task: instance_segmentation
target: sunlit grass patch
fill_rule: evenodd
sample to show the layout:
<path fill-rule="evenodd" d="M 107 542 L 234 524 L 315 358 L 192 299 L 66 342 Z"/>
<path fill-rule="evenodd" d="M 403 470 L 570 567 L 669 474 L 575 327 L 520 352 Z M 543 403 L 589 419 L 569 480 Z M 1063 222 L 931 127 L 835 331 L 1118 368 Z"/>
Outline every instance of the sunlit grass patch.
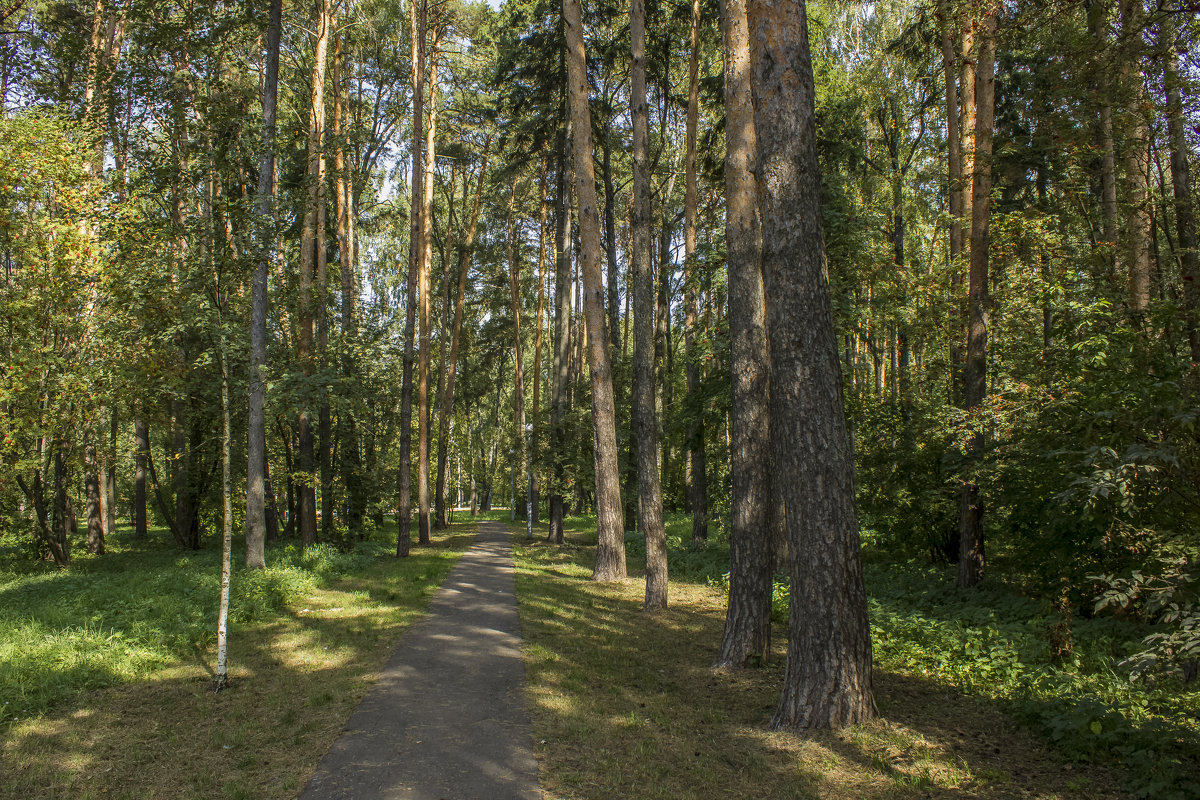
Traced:
<path fill-rule="evenodd" d="M 786 631 L 777 626 L 772 657 L 763 668 L 721 674 L 710 669 L 724 623 L 724 596 L 708 579 L 721 564 L 702 549 L 697 560 L 673 572 L 668 610 L 649 614 L 641 610 L 644 583 L 636 577 L 615 585 L 590 582 L 595 534 L 573 519 L 565 546 L 525 541 L 520 524 L 512 525 L 531 707 L 543 789 L 549 798 L 906 798 L 958 795 L 975 797 L 1094 798 L 1115 797 L 1110 778 L 1098 770 L 1086 790 L 1073 788 L 1079 774 L 1060 762 L 998 710 L 932 682 L 886 673 L 876 673 L 882 718 L 846 730 L 799 736 L 766 730 L 781 686 Z M 630 547 L 630 574 L 641 574 L 640 548 Z M 677 533 L 671 555 L 693 552 Z"/>
<path fill-rule="evenodd" d="M 307 553 L 277 548 L 268 551 L 269 570 L 241 583 L 259 594 L 248 601 L 253 612 L 230 626 L 230 689 L 212 694 L 213 637 L 202 634 L 215 623 L 215 599 L 211 619 L 190 630 L 190 616 L 181 622 L 157 618 L 149 609 L 174 607 L 169 600 L 138 594 L 135 580 L 124 584 L 122 573 L 174 568 L 196 572 L 217 568 L 214 554 L 142 553 L 117 568 L 113 563 L 97 566 L 100 583 L 118 581 L 142 617 L 101 616 L 111 631 L 133 622 L 170 635 L 148 639 L 159 665 L 140 664 L 116 678 L 94 669 L 109 686 L 100 690 L 68 681 L 45 701 L 44 710 L 25 714 L 0 729 L 0 798 L 111 797 L 148 798 L 295 797 L 394 648 L 403 629 L 415 619 L 473 537 L 473 526 L 459 525 L 436 537 L 433 547 L 414 547 L 409 559 L 396 560 L 387 544 L 369 545 L 345 556 L 325 547 Z M 86 640 L 68 629 L 59 656 L 85 650 Z M 86 566 L 69 578 L 87 594 L 96 595 L 87 579 L 97 577 Z M 121 663 L 117 644 L 98 664 L 111 672 Z M 160 591 L 171 584 L 148 579 L 145 591 Z"/>

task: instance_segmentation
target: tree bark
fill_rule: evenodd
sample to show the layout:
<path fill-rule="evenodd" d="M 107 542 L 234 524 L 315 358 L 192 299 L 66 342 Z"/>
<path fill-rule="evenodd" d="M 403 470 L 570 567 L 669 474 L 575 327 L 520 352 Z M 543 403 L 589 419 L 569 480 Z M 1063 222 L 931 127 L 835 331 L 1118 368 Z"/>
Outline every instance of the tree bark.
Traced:
<path fill-rule="evenodd" d="M 950 12 L 948 0 L 939 0 L 939 11 L 942 18 L 942 53 L 944 76 L 947 135 L 947 191 L 950 216 L 949 255 L 951 270 L 951 296 L 953 300 L 951 311 L 953 326 L 950 341 L 951 387 L 951 403 L 960 403 L 957 390 L 962 362 L 958 301 L 961 285 L 961 270 L 957 266 L 963 250 L 963 226 L 965 181 L 963 162 L 963 145 L 959 123 L 960 115 L 955 51 L 956 19 Z"/>
<path fill-rule="evenodd" d="M 95 442 L 95 433 L 89 426 L 85 433 L 85 483 L 87 530 L 87 552 L 94 555 L 102 555 L 105 551 L 105 533 L 101 508 L 101 490 L 99 476 L 100 472 L 97 448 Z"/>
<path fill-rule="evenodd" d="M 698 209 L 698 196 L 696 162 L 696 148 L 699 108 L 698 87 L 699 36 L 701 17 L 701 1 L 693 0 L 692 9 L 689 67 L 689 90 L 686 123 L 685 190 L 685 219 L 684 228 L 685 250 L 685 376 L 692 407 L 696 409 L 696 415 L 687 432 L 690 464 L 690 503 L 692 515 L 692 544 L 697 547 L 708 538 L 708 511 L 707 468 L 703 411 L 696 400 L 700 390 L 700 371 L 696 344 L 697 326 L 700 319 L 699 296 L 699 266 L 696 259 L 696 236 Z"/>
<path fill-rule="evenodd" d="M 1106 260 L 1112 272 L 1117 241 L 1118 210 L 1116 186 L 1116 163 L 1112 108 L 1111 102 L 1107 98 L 1107 87 L 1099 86 L 1096 92 L 1102 97 L 1098 113 L 1098 132 L 1100 156 L 1102 231 L 1106 249 Z M 1091 34 L 1098 48 L 1102 49 L 1108 46 L 1107 23 L 1107 0 L 1089 0 L 1087 12 Z"/>
<path fill-rule="evenodd" d="M 398 472 L 398 519 L 397 557 L 406 557 L 410 552 L 412 507 L 411 486 L 411 450 L 412 382 L 418 279 L 422 261 L 421 244 L 424 157 L 423 115 L 426 9 L 424 0 L 409 0 L 413 102 L 413 129 L 411 175 L 409 257 L 406 291 L 406 307 L 401 395 L 400 448 Z"/>
<path fill-rule="evenodd" d="M 564 132 L 563 150 L 559 158 L 556 194 L 556 233 L 555 238 L 554 347 L 551 422 L 551 447 L 554 466 L 554 483 L 549 499 L 549 522 L 548 539 L 560 545 L 564 542 L 564 500 L 567 436 L 565 425 L 569 402 L 570 367 L 571 267 L 571 211 L 572 207 L 570 169 L 571 128 L 569 121 Z"/>
<path fill-rule="evenodd" d="M 1126 199 L 1126 265 L 1130 310 L 1136 315 L 1143 315 L 1149 308 L 1152 270 L 1149 165 L 1149 149 L 1150 135 L 1144 115 L 1145 98 L 1142 72 L 1138 66 L 1143 38 L 1142 30 L 1144 11 L 1141 0 L 1120 0 L 1123 40 L 1120 61 L 1120 79 L 1129 97 L 1126 108 L 1126 138 L 1124 150 Z"/>
<path fill-rule="evenodd" d="M 228 670 L 227 625 L 230 600 L 231 578 L 231 557 L 233 513 L 232 502 L 231 439 L 229 385 L 226 346 L 222 333 L 220 348 L 222 425 L 222 492 L 223 506 L 221 586 L 217 630 L 217 661 L 215 673 L 214 690 L 219 691 L 228 685 Z"/>
<path fill-rule="evenodd" d="M 965 407 L 969 415 L 977 414 L 986 395 L 987 315 L 990 302 L 988 292 L 990 199 L 992 184 L 992 149 L 994 110 L 995 43 L 998 18 L 994 7 L 985 12 L 980 31 L 976 76 L 975 155 L 972 187 L 970 264 L 968 306 L 968 333 L 964 385 Z M 976 482 L 968 476 L 962 487 L 958 575 L 958 585 L 964 588 L 976 585 L 983 576 L 984 558 L 983 508 Z M 981 458 L 984 442 L 978 422 L 973 422 L 969 447 L 973 462 Z"/>
<path fill-rule="evenodd" d="M 336 220 L 340 274 L 340 316 L 341 334 L 339 342 L 340 357 L 338 366 L 343 386 L 348 388 L 353 385 L 356 371 L 355 350 L 357 341 L 355 247 L 353 239 L 351 177 L 346 158 L 347 141 L 344 122 L 346 99 L 344 64 L 348 61 L 340 36 L 336 38 L 333 68 L 334 108 L 333 135 L 334 140 Z M 344 407 L 338 415 L 338 448 L 346 514 L 348 542 L 352 541 L 360 534 L 365 506 L 364 488 L 362 484 L 357 425 L 352 407 Z"/>
<path fill-rule="evenodd" d="M 749 0 L 754 114 L 758 149 L 757 181 L 762 212 L 762 265 L 769 327 L 771 420 L 774 482 L 783 495 L 791 561 L 791 605 L 785 685 L 771 727 L 797 730 L 852 725 L 876 713 L 871 690 L 871 646 L 856 516 L 853 460 L 844 416 L 840 370 L 823 244 L 813 82 L 805 7 L 791 0 Z"/>
<path fill-rule="evenodd" d="M 436 127 L 437 123 L 437 40 L 435 36 L 429 61 L 428 92 L 428 125 L 426 131 L 424 182 L 423 186 L 420 243 L 421 259 L 418 281 L 420 329 L 418 384 L 418 543 L 430 544 L 430 505 L 429 482 L 430 454 L 430 412 L 429 389 L 432 331 L 431 301 L 432 239 Z"/>
<path fill-rule="evenodd" d="M 266 567 L 264 545 L 266 532 L 265 499 L 266 430 L 265 419 L 266 384 L 263 375 L 266 358 L 268 290 L 268 276 L 275 236 L 275 148 L 282 0 L 271 0 L 269 7 L 262 97 L 263 133 L 256 198 L 258 254 L 252 281 L 247 461 L 246 552 L 246 568 L 259 569 Z"/>
<path fill-rule="evenodd" d="M 645 558 L 646 568 L 644 610 L 656 610 L 667 607 L 667 567 L 658 454 L 658 425 L 655 400 L 654 283 L 650 260 L 651 250 L 651 213 L 648 116 L 645 80 L 645 0 L 631 0 L 630 15 L 631 43 L 631 95 L 633 134 L 632 276 L 634 297 L 634 427 L 637 437 L 639 526 L 645 538 Z"/>
<path fill-rule="evenodd" d="M 598 544 L 593 580 L 616 581 L 627 577 L 622 519 L 609 340 L 605 330 L 603 277 L 599 266 L 601 245 L 597 213 L 585 49 L 579 0 L 562 0 L 567 51 L 568 91 L 574 136 L 575 185 L 581 245 L 580 259 L 584 296 L 588 358 L 591 382 L 595 444 L 594 451 Z"/>
<path fill-rule="evenodd" d="M 765 658 L 770 644 L 771 552 L 769 529 L 771 447 L 769 397 L 769 362 L 758 209 L 759 201 L 754 172 L 758 155 L 751 67 L 751 36 L 745 0 L 724 0 L 722 18 L 725 66 L 726 133 L 727 143 L 725 165 L 726 229 L 729 305 L 738 312 L 730 315 L 731 359 L 731 465 L 730 592 L 723 635 L 714 667 L 725 669 L 738 669 Z"/>
<path fill-rule="evenodd" d="M 314 369 L 313 339 L 315 318 L 318 312 L 313 286 L 314 266 L 318 251 L 324 252 L 323 231 L 319 232 L 325 174 L 323 143 L 325 120 L 324 95 L 326 61 L 331 19 L 331 0 L 321 0 L 311 85 L 307 156 L 307 189 L 306 206 L 301 235 L 299 267 L 300 323 L 298 359 L 306 376 L 311 376 Z M 299 417 L 299 443 L 298 466 L 302 476 L 298 492 L 298 512 L 301 541 L 305 547 L 315 544 L 317 537 L 317 522 L 312 421 L 310 409 L 302 407 Z"/>

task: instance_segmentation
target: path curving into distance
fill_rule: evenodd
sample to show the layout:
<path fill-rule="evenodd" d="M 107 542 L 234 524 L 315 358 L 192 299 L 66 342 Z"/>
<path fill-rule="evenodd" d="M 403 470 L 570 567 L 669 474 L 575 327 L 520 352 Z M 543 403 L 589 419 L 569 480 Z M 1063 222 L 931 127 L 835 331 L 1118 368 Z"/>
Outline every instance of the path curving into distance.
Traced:
<path fill-rule="evenodd" d="M 407 631 L 372 689 L 368 692 L 301 795 L 301 800 L 374 800 L 537 800 L 540 796 L 529 715 L 524 694 L 525 675 L 515 591 L 510 532 L 499 522 L 480 522 L 474 545 L 464 554 L 434 598 L 426 616 Z"/>

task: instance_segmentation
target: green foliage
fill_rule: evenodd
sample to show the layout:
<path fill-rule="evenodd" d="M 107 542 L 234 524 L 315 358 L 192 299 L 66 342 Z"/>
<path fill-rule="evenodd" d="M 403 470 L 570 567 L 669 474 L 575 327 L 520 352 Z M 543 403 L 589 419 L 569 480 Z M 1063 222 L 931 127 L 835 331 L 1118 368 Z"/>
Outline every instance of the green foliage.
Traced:
<path fill-rule="evenodd" d="M 39 713 L 79 692 L 143 678 L 165 665 L 202 656 L 214 639 L 220 588 L 220 552 L 206 549 L 183 556 L 155 540 L 148 544 L 137 543 L 125 535 L 109 539 L 109 553 L 101 558 L 81 557 L 69 571 L 52 571 L 48 566 L 10 557 L 3 565 L 0 575 L 0 712 L 7 719 Z M 384 543 L 360 542 L 347 554 L 325 543 L 305 550 L 289 544 L 268 549 L 266 570 L 233 572 L 230 621 L 234 627 L 266 622 L 315 590 L 343 576 L 359 573 L 378 560 L 390 557 L 391 548 Z"/>

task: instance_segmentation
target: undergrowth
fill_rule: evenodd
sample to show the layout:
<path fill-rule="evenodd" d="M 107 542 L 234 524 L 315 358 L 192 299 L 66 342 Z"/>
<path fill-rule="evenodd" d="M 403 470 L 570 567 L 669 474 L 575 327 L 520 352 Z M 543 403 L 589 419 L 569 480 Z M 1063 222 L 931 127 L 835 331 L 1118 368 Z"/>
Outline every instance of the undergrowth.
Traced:
<path fill-rule="evenodd" d="M 1176 800 L 1199 796 L 1197 755 L 1200 751 L 1200 685 L 1173 680 L 1138 680 L 1120 664 L 1142 648 L 1150 626 L 1108 617 L 1064 621 L 1051 604 L 1019 595 L 1000 585 L 985 585 L 969 591 L 957 590 L 950 570 L 912 562 L 898 563 L 868 549 L 864 565 L 875 662 L 880 669 L 920 676 L 1004 705 L 1014 717 L 1048 738 L 1069 759 L 1123 766 L 1128 790 L 1132 796 Z M 728 542 L 713 539 L 697 548 L 691 545 L 688 519 L 678 516 L 668 519 L 668 555 L 672 580 L 707 583 L 729 592 Z M 774 581 L 773 617 L 781 622 L 788 617 L 788 578 L 780 573 Z M 631 564 L 642 562 L 645 544 L 639 534 L 627 533 L 626 544 Z M 1064 624 L 1071 645 L 1062 652 Z"/>
<path fill-rule="evenodd" d="M 140 679 L 168 663 L 199 657 L 214 640 L 220 587 L 220 551 L 213 549 L 183 553 L 154 539 L 144 543 L 117 535 L 109 538 L 109 553 L 101 557 L 80 555 L 68 571 L 17 559 L 0 562 L 0 718 L 7 722 L 40 713 L 80 692 Z M 361 542 L 346 554 L 325 543 L 304 550 L 293 544 L 270 546 L 265 570 L 245 571 L 235 556 L 230 607 L 231 627 L 259 622 L 337 577 L 358 572 L 390 550 L 386 544 Z"/>

